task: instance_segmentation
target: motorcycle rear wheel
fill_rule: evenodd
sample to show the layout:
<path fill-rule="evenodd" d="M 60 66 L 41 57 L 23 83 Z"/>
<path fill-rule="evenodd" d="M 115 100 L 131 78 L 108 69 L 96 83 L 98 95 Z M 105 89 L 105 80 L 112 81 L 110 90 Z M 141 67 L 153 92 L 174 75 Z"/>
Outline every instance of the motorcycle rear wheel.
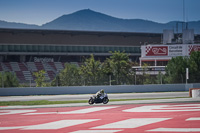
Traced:
<path fill-rule="evenodd" d="M 90 105 L 94 104 L 94 101 L 91 97 L 88 102 Z"/>

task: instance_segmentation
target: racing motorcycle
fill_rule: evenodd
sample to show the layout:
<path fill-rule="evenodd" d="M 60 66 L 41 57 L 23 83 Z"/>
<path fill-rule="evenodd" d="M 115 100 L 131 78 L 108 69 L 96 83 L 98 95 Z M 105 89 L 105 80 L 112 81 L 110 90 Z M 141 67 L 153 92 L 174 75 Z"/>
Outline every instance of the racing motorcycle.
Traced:
<path fill-rule="evenodd" d="M 95 103 L 95 104 L 100 103 L 107 104 L 109 102 L 108 95 L 105 93 L 103 97 L 104 98 L 101 98 L 97 96 L 93 95 L 95 96 L 90 97 L 90 99 L 88 101 L 89 104 L 91 105 Z"/>

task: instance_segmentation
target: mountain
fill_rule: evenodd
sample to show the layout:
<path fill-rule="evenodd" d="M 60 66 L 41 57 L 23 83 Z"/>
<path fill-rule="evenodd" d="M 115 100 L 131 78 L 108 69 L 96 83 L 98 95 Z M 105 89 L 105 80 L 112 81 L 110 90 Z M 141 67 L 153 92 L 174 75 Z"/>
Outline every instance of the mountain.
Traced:
<path fill-rule="evenodd" d="M 78 11 L 76 12 L 68 15 L 64 15 L 50 22 L 43 25 L 42 24 L 42 28 L 49 29 L 63 29 L 74 30 L 80 30 L 99 31 L 115 31 L 140 32 L 148 32 L 149 30 L 147 29 L 151 29 L 150 31 L 151 31 L 155 29 L 156 25 L 160 25 L 161 24 L 157 23 L 140 19 L 132 19 L 134 20 L 128 19 L 121 19 L 113 17 L 100 13 L 87 9 L 85 10 Z"/>
<path fill-rule="evenodd" d="M 165 29 L 175 29 L 177 21 L 173 21 L 168 23 L 159 23 L 147 20 L 139 19 L 122 19 L 113 17 L 108 15 L 93 11 L 89 9 L 84 9 L 86 10 L 82 10 L 72 13 L 73 14 L 64 15 L 56 19 L 41 26 L 34 25 L 30 25 L 18 23 L 13 23 L 2 21 L 0 21 L 0 28 L 19 28 L 40 29 L 44 29 L 65 30 L 70 30 L 89 31 L 106 31 L 127 32 L 141 32 L 158 33 L 162 33 L 164 28 Z M 192 22 L 188 22 L 188 28 L 195 29 L 195 33 L 200 33 L 200 21 L 190 21 Z M 179 30 L 180 32 L 182 27 L 179 23 Z"/>
<path fill-rule="evenodd" d="M 20 23 L 11 22 L 1 21 L 0 19 L 0 28 L 16 28 L 29 29 L 36 29 L 40 28 L 40 27 L 36 25 L 32 25 Z"/>

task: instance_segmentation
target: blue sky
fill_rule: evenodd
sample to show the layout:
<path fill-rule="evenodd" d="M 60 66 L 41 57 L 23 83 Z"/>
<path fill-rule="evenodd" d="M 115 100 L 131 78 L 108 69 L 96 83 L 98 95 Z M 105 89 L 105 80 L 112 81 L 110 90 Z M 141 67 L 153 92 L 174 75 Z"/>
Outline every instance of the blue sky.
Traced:
<path fill-rule="evenodd" d="M 185 19 L 188 21 L 195 21 L 200 20 L 200 0 L 0 0 L 0 20 L 4 20 L 10 22 L 18 22 L 30 24 L 34 24 L 41 25 L 51 21 L 65 14 L 70 14 L 76 11 L 84 9 L 89 9 L 109 15 L 114 17 L 128 19 L 142 19 L 149 20 L 157 22 L 164 23 L 171 21 L 178 20 L 183 21 L 183 1 L 185 1 Z"/>

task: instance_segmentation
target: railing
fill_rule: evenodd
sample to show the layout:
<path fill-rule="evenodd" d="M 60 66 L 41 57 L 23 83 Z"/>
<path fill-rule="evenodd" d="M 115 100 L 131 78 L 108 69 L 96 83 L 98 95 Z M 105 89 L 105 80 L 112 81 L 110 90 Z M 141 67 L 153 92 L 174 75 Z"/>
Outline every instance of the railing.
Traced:
<path fill-rule="evenodd" d="M 24 45 L 12 44 L 14 45 L 7 44 L 9 45 L 5 44 L 7 45 L 0 45 L 0 52 L 36 52 L 41 52 L 50 53 L 54 52 L 61 53 L 97 53 L 108 53 L 111 51 L 119 51 L 128 53 L 132 54 L 136 54 L 140 55 L 141 53 L 140 47 L 132 46 L 133 47 L 129 46 L 121 47 L 122 46 L 115 47 L 117 46 L 70 46 L 66 45 L 68 46 L 61 45 L 63 46 L 57 45 Z"/>

